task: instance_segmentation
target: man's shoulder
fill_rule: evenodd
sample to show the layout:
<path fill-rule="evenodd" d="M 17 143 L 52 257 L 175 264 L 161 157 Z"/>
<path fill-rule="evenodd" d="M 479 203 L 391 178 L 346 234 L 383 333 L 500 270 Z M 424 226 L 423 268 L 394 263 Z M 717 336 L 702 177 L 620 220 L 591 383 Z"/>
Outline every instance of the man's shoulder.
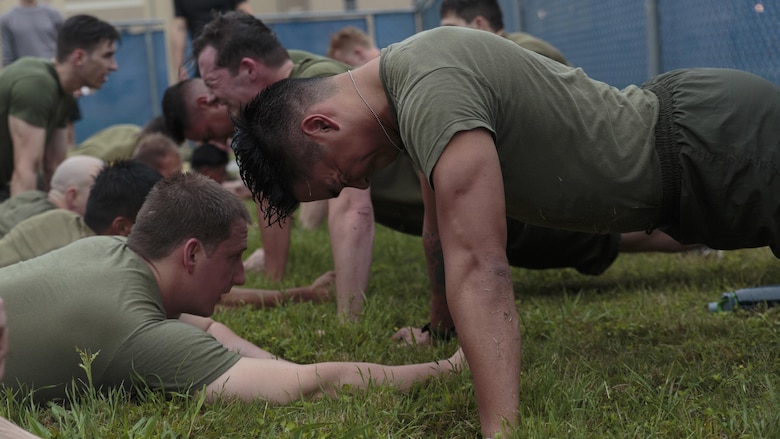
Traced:
<path fill-rule="evenodd" d="M 0 81 L 7 80 L 30 82 L 45 82 L 58 83 L 57 77 L 54 69 L 53 62 L 42 58 L 34 57 L 22 57 L 4 68 L 0 77 Z"/>
<path fill-rule="evenodd" d="M 49 17 L 51 19 L 56 22 L 61 22 L 65 20 L 62 14 L 59 10 L 55 8 L 45 4 L 41 4 L 42 8 L 41 8 Z"/>
<path fill-rule="evenodd" d="M 503 35 L 505 38 L 513 42 L 519 46 L 564 64 L 568 64 L 568 62 L 560 50 L 547 41 L 524 32 L 507 33 Z"/>
<path fill-rule="evenodd" d="M 41 212 L 55 207 L 48 199 L 48 193 L 40 190 L 29 190 L 15 195 L 0 203 L 0 217 L 4 217 L 7 215 L 12 215 L 22 210 L 35 209 L 41 209 Z"/>
<path fill-rule="evenodd" d="M 21 8 L 19 6 L 15 6 L 10 9 L 1 15 L 0 16 L 0 21 L 5 22 L 15 17 L 20 12 L 19 8 Z"/>
<path fill-rule="evenodd" d="M 68 153 L 69 156 L 80 155 L 86 155 L 96 157 L 105 161 L 122 160 L 128 160 L 132 158 L 139 135 L 142 129 L 140 126 L 132 124 L 118 124 L 106 128 L 97 132 L 83 141 L 74 149 Z"/>
<path fill-rule="evenodd" d="M 25 191 L 13 196 L 6 200 L 0 203 L 0 211 L 9 208 L 13 206 L 18 206 L 40 201 L 48 198 L 48 193 L 40 190 L 28 190 L 30 191 Z"/>
<path fill-rule="evenodd" d="M 294 65 L 290 75 L 293 78 L 309 78 L 336 75 L 347 71 L 350 67 L 340 62 L 329 58 L 304 51 L 298 50 L 287 50 Z"/>
<path fill-rule="evenodd" d="M 58 209 L 54 208 L 34 215 L 22 221 L 13 228 L 17 230 L 26 230 L 27 233 L 34 232 L 43 232 L 48 230 L 52 231 L 56 230 L 59 235 L 67 231 L 84 223 L 80 215 L 67 209 Z"/>

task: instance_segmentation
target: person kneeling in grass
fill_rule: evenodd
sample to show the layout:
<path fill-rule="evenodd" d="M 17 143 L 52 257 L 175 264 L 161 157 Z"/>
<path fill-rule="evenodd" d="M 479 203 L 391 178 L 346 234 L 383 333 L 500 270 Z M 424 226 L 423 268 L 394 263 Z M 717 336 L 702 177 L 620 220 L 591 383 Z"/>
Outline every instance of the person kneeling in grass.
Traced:
<path fill-rule="evenodd" d="M 209 318 L 223 295 L 246 280 L 241 257 L 245 249 L 250 216 L 243 202 L 211 179 L 198 174 L 176 174 L 157 183 L 147 197 L 127 238 L 119 236 L 99 236 L 84 238 L 45 255 L 0 270 L 0 296 L 8 306 L 8 328 L 21 348 L 7 352 L 4 385 L 14 391 L 34 390 L 34 399 L 43 401 L 65 397 L 69 383 L 83 379 L 79 352 L 99 353 L 90 365 L 94 386 L 105 389 L 123 387 L 130 389 L 140 380 L 151 388 L 174 392 L 204 392 L 209 403 L 223 397 L 250 401 L 257 399 L 283 404 L 302 398 L 334 393 L 343 386 L 361 390 L 372 385 L 389 385 L 404 391 L 415 383 L 462 370 L 467 365 L 460 350 L 445 361 L 393 366 L 358 362 L 331 362 L 301 365 L 283 360 L 237 336 L 226 326 Z"/>

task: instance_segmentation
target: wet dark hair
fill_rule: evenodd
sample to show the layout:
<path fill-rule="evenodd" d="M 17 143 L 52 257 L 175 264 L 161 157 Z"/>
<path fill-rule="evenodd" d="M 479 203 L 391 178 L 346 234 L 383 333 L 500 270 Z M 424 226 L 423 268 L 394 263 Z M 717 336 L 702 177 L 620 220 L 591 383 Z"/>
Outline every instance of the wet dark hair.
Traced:
<path fill-rule="evenodd" d="M 309 177 L 309 169 L 323 154 L 321 146 L 312 141 L 300 130 L 299 125 L 305 111 L 314 103 L 328 96 L 333 91 L 326 78 L 288 78 L 271 85 L 249 102 L 233 120 L 235 131 L 231 146 L 235 154 L 242 179 L 260 205 L 265 218 L 269 225 L 291 216 L 298 206 L 298 201 L 293 192 L 293 185 Z"/>
<path fill-rule="evenodd" d="M 83 49 L 91 53 L 101 42 L 106 40 L 112 42 L 114 41 L 121 42 L 121 35 L 115 27 L 108 23 L 90 15 L 76 15 L 67 19 L 63 24 L 58 32 L 57 41 L 56 58 L 58 62 L 64 62 L 73 51 L 77 49 Z"/>

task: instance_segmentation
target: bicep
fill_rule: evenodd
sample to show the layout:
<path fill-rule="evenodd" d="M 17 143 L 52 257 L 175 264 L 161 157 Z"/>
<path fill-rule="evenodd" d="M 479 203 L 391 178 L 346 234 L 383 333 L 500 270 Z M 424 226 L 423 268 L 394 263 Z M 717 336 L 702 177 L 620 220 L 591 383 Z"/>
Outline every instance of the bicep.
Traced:
<path fill-rule="evenodd" d="M 17 117 L 12 116 L 8 116 L 9 129 L 13 145 L 14 155 L 14 162 L 18 164 L 39 162 L 43 156 L 46 137 L 45 129 L 32 125 Z"/>
<path fill-rule="evenodd" d="M 506 233 L 505 202 L 502 173 L 498 156 L 493 139 L 488 131 L 481 129 L 459 132 L 450 141 L 434 167 L 431 180 L 434 186 L 438 229 L 447 263 L 461 264 L 466 261 L 450 261 L 451 255 L 463 258 L 472 258 L 476 256 L 490 256 L 497 253 L 505 259 Z"/>

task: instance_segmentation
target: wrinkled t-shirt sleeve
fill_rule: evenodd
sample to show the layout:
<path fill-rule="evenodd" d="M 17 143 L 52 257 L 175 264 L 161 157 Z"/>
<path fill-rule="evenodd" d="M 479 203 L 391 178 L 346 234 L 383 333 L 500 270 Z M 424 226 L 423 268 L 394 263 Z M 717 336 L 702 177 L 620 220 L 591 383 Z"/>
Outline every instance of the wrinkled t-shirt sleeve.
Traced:
<path fill-rule="evenodd" d="M 404 143 L 412 159 L 423 172 L 430 181 L 432 171 L 445 148 L 453 136 L 459 132 L 483 127 L 496 136 L 493 121 L 498 111 L 494 90 L 489 84 L 485 84 L 463 70 L 455 67 L 436 69 L 421 77 L 413 84 L 406 84 L 406 89 L 399 92 L 397 106 L 399 126 Z"/>
<path fill-rule="evenodd" d="M 204 386 L 210 384 L 230 368 L 240 359 L 239 355 L 228 350 L 211 335 L 191 325 L 175 320 L 167 319 L 144 327 L 127 340 L 111 362 L 104 376 L 104 384 L 116 385 L 123 382 L 127 385 L 128 377 L 139 378 L 151 388 L 162 389 L 166 391 L 189 392 L 200 390 Z"/>

